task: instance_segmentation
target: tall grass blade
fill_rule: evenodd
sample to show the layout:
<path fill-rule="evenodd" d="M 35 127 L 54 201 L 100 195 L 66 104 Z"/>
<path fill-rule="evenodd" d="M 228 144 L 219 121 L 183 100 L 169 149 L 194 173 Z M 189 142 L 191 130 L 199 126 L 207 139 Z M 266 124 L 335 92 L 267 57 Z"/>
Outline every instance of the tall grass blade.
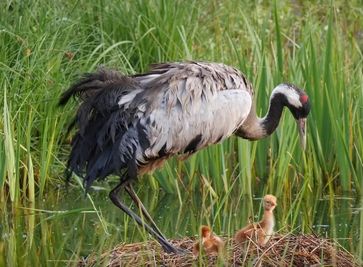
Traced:
<path fill-rule="evenodd" d="M 15 167 L 16 165 L 15 158 L 13 133 L 10 113 L 7 100 L 7 90 L 5 84 L 3 89 L 4 95 L 3 103 L 4 105 L 3 111 L 4 131 L 4 136 L 5 158 L 5 162 L 6 167 L 7 181 L 9 188 L 10 199 L 12 202 L 16 201 L 16 191 L 18 190 L 16 187 L 16 180 Z"/>
<path fill-rule="evenodd" d="M 276 44 L 277 62 L 278 72 L 280 79 L 279 77 L 279 81 L 284 75 L 283 74 L 283 58 L 282 41 L 281 28 L 280 30 L 278 15 L 277 8 L 277 4 L 275 0 L 274 9 L 274 18 L 276 34 Z"/>

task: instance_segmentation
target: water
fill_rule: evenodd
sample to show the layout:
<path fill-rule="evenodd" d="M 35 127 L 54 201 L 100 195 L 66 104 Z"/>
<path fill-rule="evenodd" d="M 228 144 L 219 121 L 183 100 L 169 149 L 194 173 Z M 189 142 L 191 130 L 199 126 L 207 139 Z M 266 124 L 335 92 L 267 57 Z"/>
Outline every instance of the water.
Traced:
<path fill-rule="evenodd" d="M 76 261 L 79 257 L 85 257 L 91 253 L 100 253 L 110 250 L 116 245 L 123 242 L 127 243 L 140 241 L 150 238 L 126 216 L 114 206 L 108 198 L 108 190 L 102 190 L 91 194 L 97 213 L 89 199 L 84 197 L 83 192 L 78 189 L 72 189 L 67 193 L 63 188 L 48 194 L 32 208 L 20 207 L 12 210 L 3 206 L 0 230 L 0 266 L 40 266 L 63 266 Z M 222 235 L 232 235 L 247 222 L 251 215 L 256 222 L 261 215 L 260 199 L 234 195 L 221 204 L 222 200 L 209 192 L 183 192 L 182 201 L 175 195 L 167 195 L 158 190 L 154 191 L 148 186 L 138 194 L 162 231 L 170 238 L 178 238 L 197 235 L 200 224 L 206 224 L 213 225 L 215 232 Z M 362 207 L 357 199 L 341 196 L 333 199 L 326 197 L 321 198 L 315 203 L 302 203 L 298 212 L 290 212 L 288 205 L 280 200 L 276 209 L 276 226 L 275 230 L 285 232 L 291 231 L 309 233 L 315 233 L 320 236 L 334 238 L 349 251 L 356 254 L 361 253 L 359 246 L 360 228 L 362 217 Z M 123 195 L 122 199 L 130 204 L 130 199 Z M 296 217 L 294 225 L 288 224 L 294 221 Z"/>

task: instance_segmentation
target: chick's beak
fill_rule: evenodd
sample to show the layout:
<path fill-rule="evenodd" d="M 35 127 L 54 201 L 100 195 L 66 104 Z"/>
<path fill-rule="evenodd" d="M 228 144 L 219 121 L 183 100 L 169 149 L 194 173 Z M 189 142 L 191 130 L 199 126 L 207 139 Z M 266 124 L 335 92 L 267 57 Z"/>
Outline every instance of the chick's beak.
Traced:
<path fill-rule="evenodd" d="M 301 145 L 303 150 L 305 150 L 306 146 L 306 118 L 301 118 L 297 120 L 299 134 L 300 142 Z"/>

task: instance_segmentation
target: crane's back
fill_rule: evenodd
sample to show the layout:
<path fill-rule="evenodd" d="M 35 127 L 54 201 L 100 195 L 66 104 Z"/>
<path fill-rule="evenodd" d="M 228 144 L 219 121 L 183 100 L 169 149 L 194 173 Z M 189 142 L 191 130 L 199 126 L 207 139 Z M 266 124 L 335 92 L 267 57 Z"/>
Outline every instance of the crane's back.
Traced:
<path fill-rule="evenodd" d="M 102 70 L 95 73 L 86 75 L 63 94 L 60 104 L 65 104 L 72 95 L 79 96 L 81 102 L 74 123 L 78 129 L 72 143 L 72 149 L 68 164 L 69 170 L 83 177 L 87 188 L 96 179 L 103 178 L 112 173 L 119 173 L 124 169 L 133 173 L 150 171 L 160 166 L 164 160 L 173 155 L 178 154 L 189 155 L 211 144 L 218 143 L 234 133 L 248 115 L 251 108 L 253 91 L 251 85 L 239 71 L 226 65 L 214 63 L 190 62 L 186 63 L 170 63 L 154 65 L 149 72 L 130 76 L 126 76 L 114 71 Z"/>

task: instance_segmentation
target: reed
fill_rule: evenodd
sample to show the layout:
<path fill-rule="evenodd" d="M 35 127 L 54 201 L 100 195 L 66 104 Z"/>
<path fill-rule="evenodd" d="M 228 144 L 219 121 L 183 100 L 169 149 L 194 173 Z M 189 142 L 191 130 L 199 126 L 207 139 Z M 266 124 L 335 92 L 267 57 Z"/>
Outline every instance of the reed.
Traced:
<path fill-rule="evenodd" d="M 147 240 L 147 236 L 113 208 L 109 211 L 106 192 L 112 186 L 104 183 L 95 184 L 100 197 L 93 193 L 82 201 L 82 188 L 75 178 L 69 186 L 72 202 L 83 206 L 68 206 L 63 203 L 71 200 L 64 192 L 63 172 L 69 149 L 70 137 L 65 135 L 67 126 L 74 113 L 75 103 L 64 109 L 57 108 L 58 97 L 81 73 L 94 70 L 100 65 L 116 68 L 126 73 L 144 71 L 150 63 L 163 61 L 198 60 L 218 61 L 238 67 L 254 84 L 258 114 L 263 115 L 268 107 L 269 94 L 277 83 L 288 81 L 305 88 L 312 102 L 312 109 L 308 122 L 308 140 L 306 154 L 299 148 L 296 126 L 290 114 L 284 115 L 277 132 L 265 140 L 250 142 L 233 137 L 223 143 L 202 151 L 183 162 L 173 159 L 161 170 L 141 178 L 139 189 L 152 214 L 163 216 L 160 222 L 167 233 L 185 235 L 197 233 L 200 223 L 214 224 L 214 229 L 231 235 L 250 216 L 257 216 L 261 210 L 256 198 L 270 192 L 276 195 L 281 205 L 277 208 L 278 227 L 310 232 L 312 224 L 330 225 L 325 234 L 334 238 L 350 237 L 342 244 L 362 259 L 362 249 L 354 245 L 354 240 L 363 240 L 361 202 L 363 186 L 363 40 L 362 35 L 363 19 L 360 1 L 333 1 L 329 3 L 317 1 L 313 3 L 282 1 L 258 4 L 247 1 L 122 1 L 52 1 L 48 0 L 20 1 L 7 0 L 0 3 L 0 104 L 0 210 L 2 214 L 13 217 L 8 226 L 0 229 L 5 238 L 0 243 L 0 252 L 6 256 L 8 264 L 43 264 L 62 265 L 63 259 L 76 259 L 92 251 L 101 252 L 122 240 Z M 341 205 L 338 196 L 344 196 L 357 209 L 358 217 L 350 211 L 347 217 L 352 230 L 340 230 L 339 208 L 349 209 L 348 204 Z M 60 217 L 37 210 L 51 210 L 53 205 L 66 212 Z M 87 227 L 90 219 L 96 230 L 91 232 L 74 231 L 74 227 Z M 163 211 L 163 202 L 168 205 L 169 217 Z M 26 234 L 27 245 L 23 247 L 22 231 Z M 59 251 L 58 246 L 67 246 L 67 250 Z M 15 222 L 25 227 L 16 230 Z M 27 207 L 27 214 L 23 214 L 21 207 Z M 5 261 L 0 255 L 0 265 Z"/>

